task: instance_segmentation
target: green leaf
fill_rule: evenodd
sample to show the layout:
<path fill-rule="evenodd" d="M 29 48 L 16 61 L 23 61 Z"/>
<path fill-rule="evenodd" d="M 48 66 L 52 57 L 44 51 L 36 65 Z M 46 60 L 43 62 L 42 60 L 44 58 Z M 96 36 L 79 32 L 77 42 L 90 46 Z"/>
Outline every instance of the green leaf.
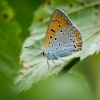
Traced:
<path fill-rule="evenodd" d="M 25 41 L 26 37 L 28 37 L 29 33 L 28 27 L 29 28 L 31 21 L 32 23 L 33 11 L 35 11 L 41 4 L 42 3 L 46 0 L 41 0 L 35 1 L 35 2 L 34 4 L 34 0 L 20 0 L 22 1 L 18 0 L 7 0 L 8 4 L 12 7 L 13 7 L 14 11 L 15 11 L 17 20 L 20 25 L 20 26 L 22 30 L 20 36 L 23 41 L 24 39 Z"/>
<path fill-rule="evenodd" d="M 9 82 L 12 82 L 13 75 L 14 75 L 19 66 L 18 59 L 20 45 L 19 41 L 18 36 L 21 30 L 20 29 L 18 24 L 15 19 L 15 15 L 12 9 L 7 3 L 5 0 L 0 0 L 0 79 L 3 83 L 4 85 L 4 83 L 9 84 Z"/>
<path fill-rule="evenodd" d="M 100 1 L 98 0 L 77 0 L 79 1 L 72 0 L 68 1 L 68 0 L 64 1 L 66 0 L 53 0 L 48 2 L 47 2 L 37 10 L 34 14 L 35 17 L 34 18 L 32 24 L 30 28 L 30 37 L 28 37 L 23 45 L 22 50 L 22 55 L 21 53 L 20 59 L 22 62 L 22 67 L 23 67 L 20 71 L 18 75 L 15 79 L 14 85 L 16 88 L 18 92 L 24 91 L 28 89 L 32 86 L 32 84 L 36 83 L 40 80 L 46 78 L 51 75 L 56 74 L 59 72 L 73 60 L 77 57 L 81 57 L 79 58 L 83 59 L 92 54 L 96 52 L 98 53 L 100 50 L 100 45 L 99 41 L 100 33 Z M 49 62 L 50 66 L 50 68 L 48 71 L 47 59 L 46 59 L 42 56 L 40 51 L 32 48 L 32 46 L 38 47 L 43 49 L 44 39 L 48 24 L 49 20 L 50 20 L 50 16 L 52 13 L 56 8 L 59 8 L 65 11 L 68 15 L 74 24 L 79 28 L 82 33 L 83 40 L 84 42 L 82 51 L 74 54 L 70 56 L 63 58 L 68 61 L 66 62 L 62 61 L 61 59 L 53 61 L 56 63 L 54 65 L 52 61 Z M 25 47 L 29 47 L 30 48 L 25 48 Z M 58 65 L 61 64 L 60 67 Z M 97 48 L 94 48 L 95 47 Z M 59 64 L 58 63 L 59 61 Z"/>
<path fill-rule="evenodd" d="M 26 99 L 27 97 L 31 99 L 38 100 L 53 100 L 51 99 L 56 100 L 94 100 L 93 96 L 92 95 L 89 87 L 87 86 L 89 85 L 86 81 L 83 76 L 76 72 L 73 72 L 71 71 L 67 73 L 62 77 L 51 77 L 47 79 L 44 81 L 40 82 L 34 86 L 26 92 L 24 94 Z M 32 92 L 32 96 L 30 96 L 28 97 L 29 96 L 26 94 L 31 94 Z"/>
<path fill-rule="evenodd" d="M 100 34 L 100 30 L 96 32 L 94 32 L 96 33 L 92 35 L 99 34 L 97 35 L 99 35 L 99 36 L 98 36 L 94 38 L 93 39 L 88 47 L 83 50 L 80 56 L 81 60 L 82 60 L 87 57 L 87 56 L 92 55 L 95 53 L 99 53 L 100 49 Z M 92 38 L 94 36 L 90 37 Z M 89 40 L 88 44 L 90 42 Z"/>

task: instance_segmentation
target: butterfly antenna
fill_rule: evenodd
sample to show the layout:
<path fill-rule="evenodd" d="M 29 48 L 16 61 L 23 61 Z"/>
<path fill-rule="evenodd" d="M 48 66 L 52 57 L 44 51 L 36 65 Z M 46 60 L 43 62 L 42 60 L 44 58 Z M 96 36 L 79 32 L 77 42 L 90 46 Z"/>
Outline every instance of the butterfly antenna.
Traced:
<path fill-rule="evenodd" d="M 30 47 L 38 50 L 45 51 L 43 49 L 32 46 Z M 27 48 L 31 48 L 29 47 L 24 47 Z"/>

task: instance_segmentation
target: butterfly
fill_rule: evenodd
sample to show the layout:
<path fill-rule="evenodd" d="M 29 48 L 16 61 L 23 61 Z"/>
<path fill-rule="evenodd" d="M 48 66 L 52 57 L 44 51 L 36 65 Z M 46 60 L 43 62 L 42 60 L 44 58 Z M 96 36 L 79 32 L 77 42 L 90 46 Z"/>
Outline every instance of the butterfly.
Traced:
<path fill-rule="evenodd" d="M 48 64 L 48 60 L 53 60 L 58 59 L 62 57 L 68 56 L 74 54 L 74 53 L 79 51 L 82 50 L 82 46 L 83 42 L 81 33 L 78 28 L 74 25 L 70 19 L 66 14 L 65 12 L 57 8 L 53 13 L 51 16 L 51 17 L 48 28 L 46 34 L 44 45 L 44 50 L 39 48 L 37 48 L 33 46 L 33 48 L 37 49 L 42 50 L 42 54 L 47 58 L 47 62 Z"/>
<path fill-rule="evenodd" d="M 53 13 L 51 16 L 50 22 L 47 30 L 44 44 L 44 48 L 43 52 L 42 52 L 45 57 L 49 60 L 53 60 L 58 59 L 62 57 L 68 56 L 73 54 L 78 51 L 82 50 L 82 44 L 83 42 L 81 32 L 79 30 L 72 22 L 66 14 L 65 12 L 57 8 Z"/>

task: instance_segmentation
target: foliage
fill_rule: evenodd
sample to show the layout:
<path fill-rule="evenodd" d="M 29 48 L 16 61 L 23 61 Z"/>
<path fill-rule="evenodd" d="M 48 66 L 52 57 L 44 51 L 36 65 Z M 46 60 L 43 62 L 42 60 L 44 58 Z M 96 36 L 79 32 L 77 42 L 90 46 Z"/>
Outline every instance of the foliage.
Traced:
<path fill-rule="evenodd" d="M 35 16 L 33 20 L 32 24 L 30 28 L 30 36 L 25 42 L 22 49 L 22 53 L 20 57 L 20 58 L 22 62 L 22 66 L 25 67 L 23 68 L 19 71 L 23 73 L 21 74 L 19 74 L 16 78 L 15 82 L 15 86 L 16 86 L 18 90 L 18 86 L 20 91 L 29 89 L 32 85 L 34 83 L 38 82 L 38 81 L 47 77 L 51 75 L 56 74 L 63 69 L 63 67 L 67 66 L 75 58 L 80 56 L 81 60 L 82 60 L 88 56 L 93 54 L 96 52 L 98 53 L 100 49 L 100 40 L 99 42 L 100 30 L 99 13 L 100 8 L 99 7 L 98 2 L 94 2 L 92 1 L 88 3 L 88 2 L 75 1 L 71 0 L 73 1 L 65 1 L 67 2 L 61 1 L 55 1 L 47 2 L 34 13 Z M 56 67 L 55 64 L 52 64 L 52 60 L 51 62 L 49 62 L 51 66 L 50 65 L 50 70 L 48 70 L 48 67 L 46 59 L 42 57 L 41 52 L 36 50 L 31 47 L 32 46 L 34 45 L 36 47 L 43 48 L 43 43 L 47 26 L 50 18 L 49 18 L 51 14 L 56 8 L 59 8 L 65 11 L 72 20 L 75 25 L 78 26 L 82 33 L 83 38 L 84 42 L 83 48 L 82 52 L 80 52 L 65 58 L 65 60 L 69 60 L 66 63 L 66 65 L 62 60 L 56 61 L 55 60 L 56 65 L 57 65 Z M 62 66 L 58 67 L 58 62 L 63 63 Z M 30 47 L 28 48 L 24 48 L 28 46 Z M 91 14 L 91 19 L 90 17 Z M 71 65 L 70 67 L 72 67 Z M 25 68 L 26 67 L 26 70 Z"/>
<path fill-rule="evenodd" d="M 94 99 L 90 88 L 91 86 L 81 73 L 74 71 L 70 70 L 75 64 L 81 60 L 86 59 L 89 55 L 93 55 L 94 53 L 98 54 L 100 51 L 100 0 L 49 0 L 44 3 L 40 0 L 35 2 L 31 0 L 27 1 L 27 0 L 18 1 L 8 0 L 9 1 L 4 0 L 0 0 L 0 47 L 1 45 L 0 54 L 0 78 L 1 82 L 0 85 L 0 99 L 14 99 L 15 96 L 16 99 L 37 99 L 35 100 L 42 99 L 48 99 L 51 93 L 51 95 L 50 99 L 61 100 L 61 98 L 70 100 L 90 100 Z M 81 31 L 84 42 L 82 51 L 73 55 L 63 58 L 68 61 L 66 62 L 59 60 L 55 61 L 54 65 L 51 60 L 50 64 L 50 69 L 48 69 L 47 61 L 43 56 L 40 51 L 36 50 L 30 47 L 33 46 L 38 47 L 43 49 L 45 35 L 50 18 L 51 13 L 57 8 L 59 8 L 65 11 L 72 21 L 80 30 Z M 28 32 L 27 30 L 31 31 L 30 32 L 30 36 L 26 39 L 24 43 L 23 42 L 24 39 L 28 36 Z M 34 12 L 33 22 L 32 20 L 32 14 Z M 47 77 L 51 77 L 44 81 L 40 81 L 46 79 Z M 27 91 L 23 94 L 21 94 L 22 91 Z M 17 96 L 16 97 L 16 93 L 21 93 Z M 19 63 L 19 55 L 20 57 L 20 66 Z M 5 94 L 7 94 L 8 95 L 4 98 Z M 62 66 L 58 66 L 58 61 L 60 65 Z M 31 26 L 29 28 L 29 26 L 31 22 Z M 21 44 L 22 46 L 22 50 L 20 50 L 21 48 Z M 30 48 L 25 48 L 27 46 Z M 82 65 L 78 66 L 81 67 Z M 20 4 L 19 6 L 17 5 Z M 32 6 L 35 5 L 34 7 Z M 35 84 L 34 86 L 32 85 Z"/>

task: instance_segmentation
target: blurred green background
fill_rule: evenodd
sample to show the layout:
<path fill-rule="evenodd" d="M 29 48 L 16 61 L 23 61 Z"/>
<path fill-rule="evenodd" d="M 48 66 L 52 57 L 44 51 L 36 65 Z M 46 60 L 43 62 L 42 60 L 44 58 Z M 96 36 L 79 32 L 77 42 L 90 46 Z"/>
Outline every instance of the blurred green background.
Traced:
<path fill-rule="evenodd" d="M 11 0 L 0 0 L 0 100 L 48 100 L 74 100 L 100 100 L 100 53 L 88 57 L 82 61 L 77 63 L 71 70 L 76 72 L 70 72 L 61 77 L 60 76 L 56 77 L 51 76 L 51 77 L 32 86 L 28 91 L 20 93 L 21 94 L 16 94 L 16 91 L 13 91 L 12 86 L 13 88 L 13 79 L 20 67 L 19 58 L 21 52 L 21 48 L 24 41 L 29 35 L 29 30 L 28 30 L 31 24 L 33 19 L 33 15 L 34 11 L 38 9 L 41 6 L 43 6 L 43 3 L 47 1 L 45 0 L 37 0 L 39 1 L 33 0 L 15 0 L 17 1 Z M 47 2 L 50 3 L 50 1 Z M 100 8 L 100 3 L 99 6 Z"/>

